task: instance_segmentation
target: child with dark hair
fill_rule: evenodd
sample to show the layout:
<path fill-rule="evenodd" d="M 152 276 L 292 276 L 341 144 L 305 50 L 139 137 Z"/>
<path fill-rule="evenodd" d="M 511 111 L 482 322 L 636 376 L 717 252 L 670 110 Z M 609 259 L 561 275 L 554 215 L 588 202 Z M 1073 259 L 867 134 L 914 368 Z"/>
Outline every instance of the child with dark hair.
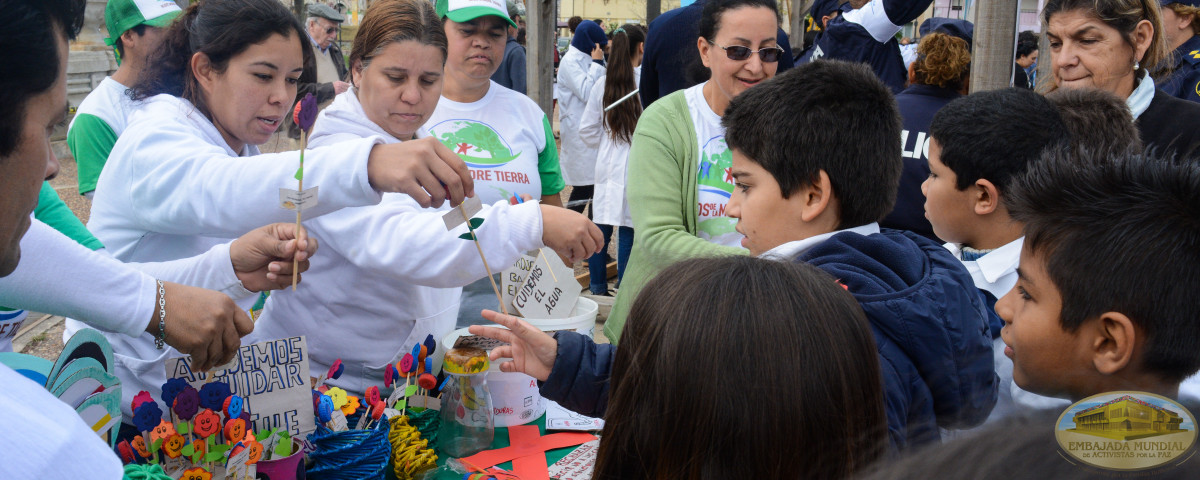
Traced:
<path fill-rule="evenodd" d="M 738 219 L 737 230 L 747 236 L 742 243 L 755 255 L 813 264 L 839 279 L 859 301 L 872 325 L 883 370 L 889 433 L 894 446 L 902 448 L 939 439 L 939 428 L 964 428 L 983 422 L 996 400 L 996 385 L 985 304 L 960 263 L 937 243 L 910 232 L 881 230 L 877 222 L 893 207 L 900 174 L 900 122 L 896 104 L 886 86 L 863 65 L 825 60 L 801 66 L 734 99 L 724 119 L 726 139 L 733 153 L 732 175 L 737 185 L 726 213 Z"/>
<path fill-rule="evenodd" d="M 1050 150 L 1015 181 L 1008 198 L 1012 218 L 1024 223 L 1026 234 L 1016 286 L 996 304 L 997 313 L 1004 319 L 1005 354 L 1013 360 L 1013 381 L 1022 388 L 1045 395 L 1061 396 L 1076 400 L 1106 391 L 1135 390 L 1176 398 L 1181 381 L 1200 370 L 1200 353 L 1195 344 L 1200 335 L 1200 310 L 1194 296 L 1200 289 L 1200 165 L 1193 162 L 1159 159 L 1147 154 L 1101 154 L 1060 148 Z"/>
<path fill-rule="evenodd" d="M 1099 152 L 1119 153 L 1143 150 L 1140 135 L 1128 106 L 1124 101 L 1107 91 L 1096 89 L 1059 89 L 1044 95 L 1057 107 L 1067 129 L 1070 133 L 1073 146 Z"/>
<path fill-rule="evenodd" d="M 607 415 L 593 478 L 625 480 L 731 478 L 848 478 L 884 455 L 886 448 L 885 400 L 869 324 L 854 299 L 832 277 L 809 265 L 734 256 L 685 260 L 668 267 L 643 288 L 631 309 L 622 345 L 596 344 L 576 332 L 559 331 L 554 338 L 516 317 L 485 311 L 483 316 L 512 330 L 473 325 L 470 332 L 510 343 L 492 351 L 491 358 L 512 357 L 513 361 L 499 364 L 502 371 L 521 371 L 541 380 L 542 394 L 584 414 Z M 745 388 L 711 388 L 711 372 L 727 370 L 731 364 L 755 377 Z M 698 316 L 712 320 L 703 328 L 695 328 Z M 736 284 L 733 294 L 713 295 Z"/>
<path fill-rule="evenodd" d="M 991 418 L 1009 415 L 1014 408 L 1044 408 L 1061 405 L 1059 401 L 1030 394 L 1012 386 L 1010 363 L 998 352 L 1003 346 L 999 338 L 1002 322 L 993 309 L 996 299 L 1008 292 L 1017 280 L 1017 268 L 1022 242 L 1022 225 L 1011 218 L 1004 200 L 1011 181 L 1035 161 L 1047 146 L 1068 141 L 1068 130 L 1054 105 L 1047 99 L 1027 89 L 1011 88 L 977 93 L 954 101 L 941 109 L 933 118 L 928 160 L 930 174 L 921 187 L 926 199 L 924 209 L 937 236 L 949 242 L 945 246 L 967 269 L 987 303 L 991 337 L 997 350 L 994 361 L 1000 380 L 999 397 Z"/>

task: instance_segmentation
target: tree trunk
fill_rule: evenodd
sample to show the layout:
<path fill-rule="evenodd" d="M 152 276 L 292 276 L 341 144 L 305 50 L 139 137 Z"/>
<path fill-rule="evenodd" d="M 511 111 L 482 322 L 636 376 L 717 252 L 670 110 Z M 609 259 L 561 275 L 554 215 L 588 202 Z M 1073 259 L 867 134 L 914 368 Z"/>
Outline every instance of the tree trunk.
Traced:
<path fill-rule="evenodd" d="M 646 19 L 647 25 L 652 21 L 659 15 L 661 14 L 661 0 L 647 0 L 646 5 Z"/>
<path fill-rule="evenodd" d="M 970 90 L 974 92 L 1006 88 L 1011 86 L 1014 64 L 1017 16 L 1020 0 L 990 0 L 976 3 L 977 13 L 976 18 L 980 20 L 975 24 L 971 67 Z"/>
<path fill-rule="evenodd" d="M 527 95 L 539 105 L 548 118 L 553 117 L 553 82 L 554 78 L 553 63 L 556 21 L 555 5 L 552 0 L 527 0 L 526 23 L 527 63 L 526 65 Z"/>
<path fill-rule="evenodd" d="M 296 18 L 302 22 L 306 19 L 307 15 L 306 10 L 305 0 L 293 0 L 293 12 Z"/>

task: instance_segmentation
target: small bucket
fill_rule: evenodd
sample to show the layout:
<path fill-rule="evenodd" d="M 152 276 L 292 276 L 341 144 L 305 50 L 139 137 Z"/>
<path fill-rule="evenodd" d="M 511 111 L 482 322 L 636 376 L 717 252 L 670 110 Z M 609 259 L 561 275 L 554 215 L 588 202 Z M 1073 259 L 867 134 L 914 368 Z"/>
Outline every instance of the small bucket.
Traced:
<path fill-rule="evenodd" d="M 256 465 L 257 469 L 257 478 L 271 480 L 305 480 L 305 470 L 303 461 L 304 457 L 304 444 L 297 438 L 291 438 L 292 444 L 293 452 L 290 456 L 268 460 L 259 461 Z"/>

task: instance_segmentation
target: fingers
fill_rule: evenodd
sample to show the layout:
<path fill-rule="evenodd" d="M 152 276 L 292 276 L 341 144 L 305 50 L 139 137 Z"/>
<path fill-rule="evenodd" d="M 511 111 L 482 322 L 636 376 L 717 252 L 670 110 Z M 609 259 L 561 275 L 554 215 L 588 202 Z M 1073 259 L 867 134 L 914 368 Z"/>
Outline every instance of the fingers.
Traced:
<path fill-rule="evenodd" d="M 511 346 L 504 346 L 493 349 L 489 354 L 489 360 L 494 361 L 505 358 L 513 358 L 514 355 Z"/>
<path fill-rule="evenodd" d="M 530 201 L 532 200 L 532 196 L 531 195 L 522 193 L 518 196 L 524 201 Z"/>
<path fill-rule="evenodd" d="M 239 339 L 238 342 L 240 345 L 240 338 L 254 331 L 254 324 L 246 312 L 243 311 L 235 306 L 235 311 L 233 319 L 236 334 Z"/>
<path fill-rule="evenodd" d="M 604 240 L 602 231 L 593 223 L 589 221 L 588 230 L 589 237 L 593 245 L 589 247 L 589 251 L 593 253 L 600 253 L 603 248 Z"/>
<path fill-rule="evenodd" d="M 234 323 L 233 328 L 225 327 L 221 333 L 221 338 L 219 339 L 221 350 L 218 354 L 212 357 L 214 365 L 222 365 L 226 363 L 230 360 L 240 347 L 240 336 L 236 329 L 236 319 L 238 314 L 245 316 L 247 314 L 235 305 L 233 305 L 233 310 L 234 314 L 230 320 Z"/>
<path fill-rule="evenodd" d="M 450 188 L 452 195 L 456 195 L 461 191 L 461 197 L 455 196 L 452 197 L 452 205 L 456 205 L 464 199 L 475 195 L 473 181 L 469 168 L 461 158 L 443 144 L 431 138 L 429 141 L 434 144 L 434 151 L 446 166 L 450 167 L 453 176 L 448 175 L 441 180 Z"/>
<path fill-rule="evenodd" d="M 446 198 L 447 192 L 442 183 L 433 171 L 427 170 L 419 169 L 413 174 L 421 189 L 425 191 L 430 198 L 430 206 L 435 208 L 441 206 Z M 437 165 L 430 165 L 431 169 Z"/>

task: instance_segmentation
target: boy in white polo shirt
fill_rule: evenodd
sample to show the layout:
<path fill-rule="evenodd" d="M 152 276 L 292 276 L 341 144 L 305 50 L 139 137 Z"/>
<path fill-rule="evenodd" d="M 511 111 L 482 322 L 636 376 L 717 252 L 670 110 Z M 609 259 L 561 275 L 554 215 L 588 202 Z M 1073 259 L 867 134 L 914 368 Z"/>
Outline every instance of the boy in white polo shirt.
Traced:
<path fill-rule="evenodd" d="M 68 130 L 68 146 L 78 165 L 79 193 L 91 197 L 102 169 L 117 139 L 126 126 L 126 117 L 137 106 L 126 93 L 141 72 L 150 54 L 161 43 L 164 30 L 182 11 L 172 0 L 109 0 L 105 9 L 105 21 L 109 36 L 104 42 L 114 48 L 119 67 L 113 75 L 104 79 L 80 104 Z"/>

